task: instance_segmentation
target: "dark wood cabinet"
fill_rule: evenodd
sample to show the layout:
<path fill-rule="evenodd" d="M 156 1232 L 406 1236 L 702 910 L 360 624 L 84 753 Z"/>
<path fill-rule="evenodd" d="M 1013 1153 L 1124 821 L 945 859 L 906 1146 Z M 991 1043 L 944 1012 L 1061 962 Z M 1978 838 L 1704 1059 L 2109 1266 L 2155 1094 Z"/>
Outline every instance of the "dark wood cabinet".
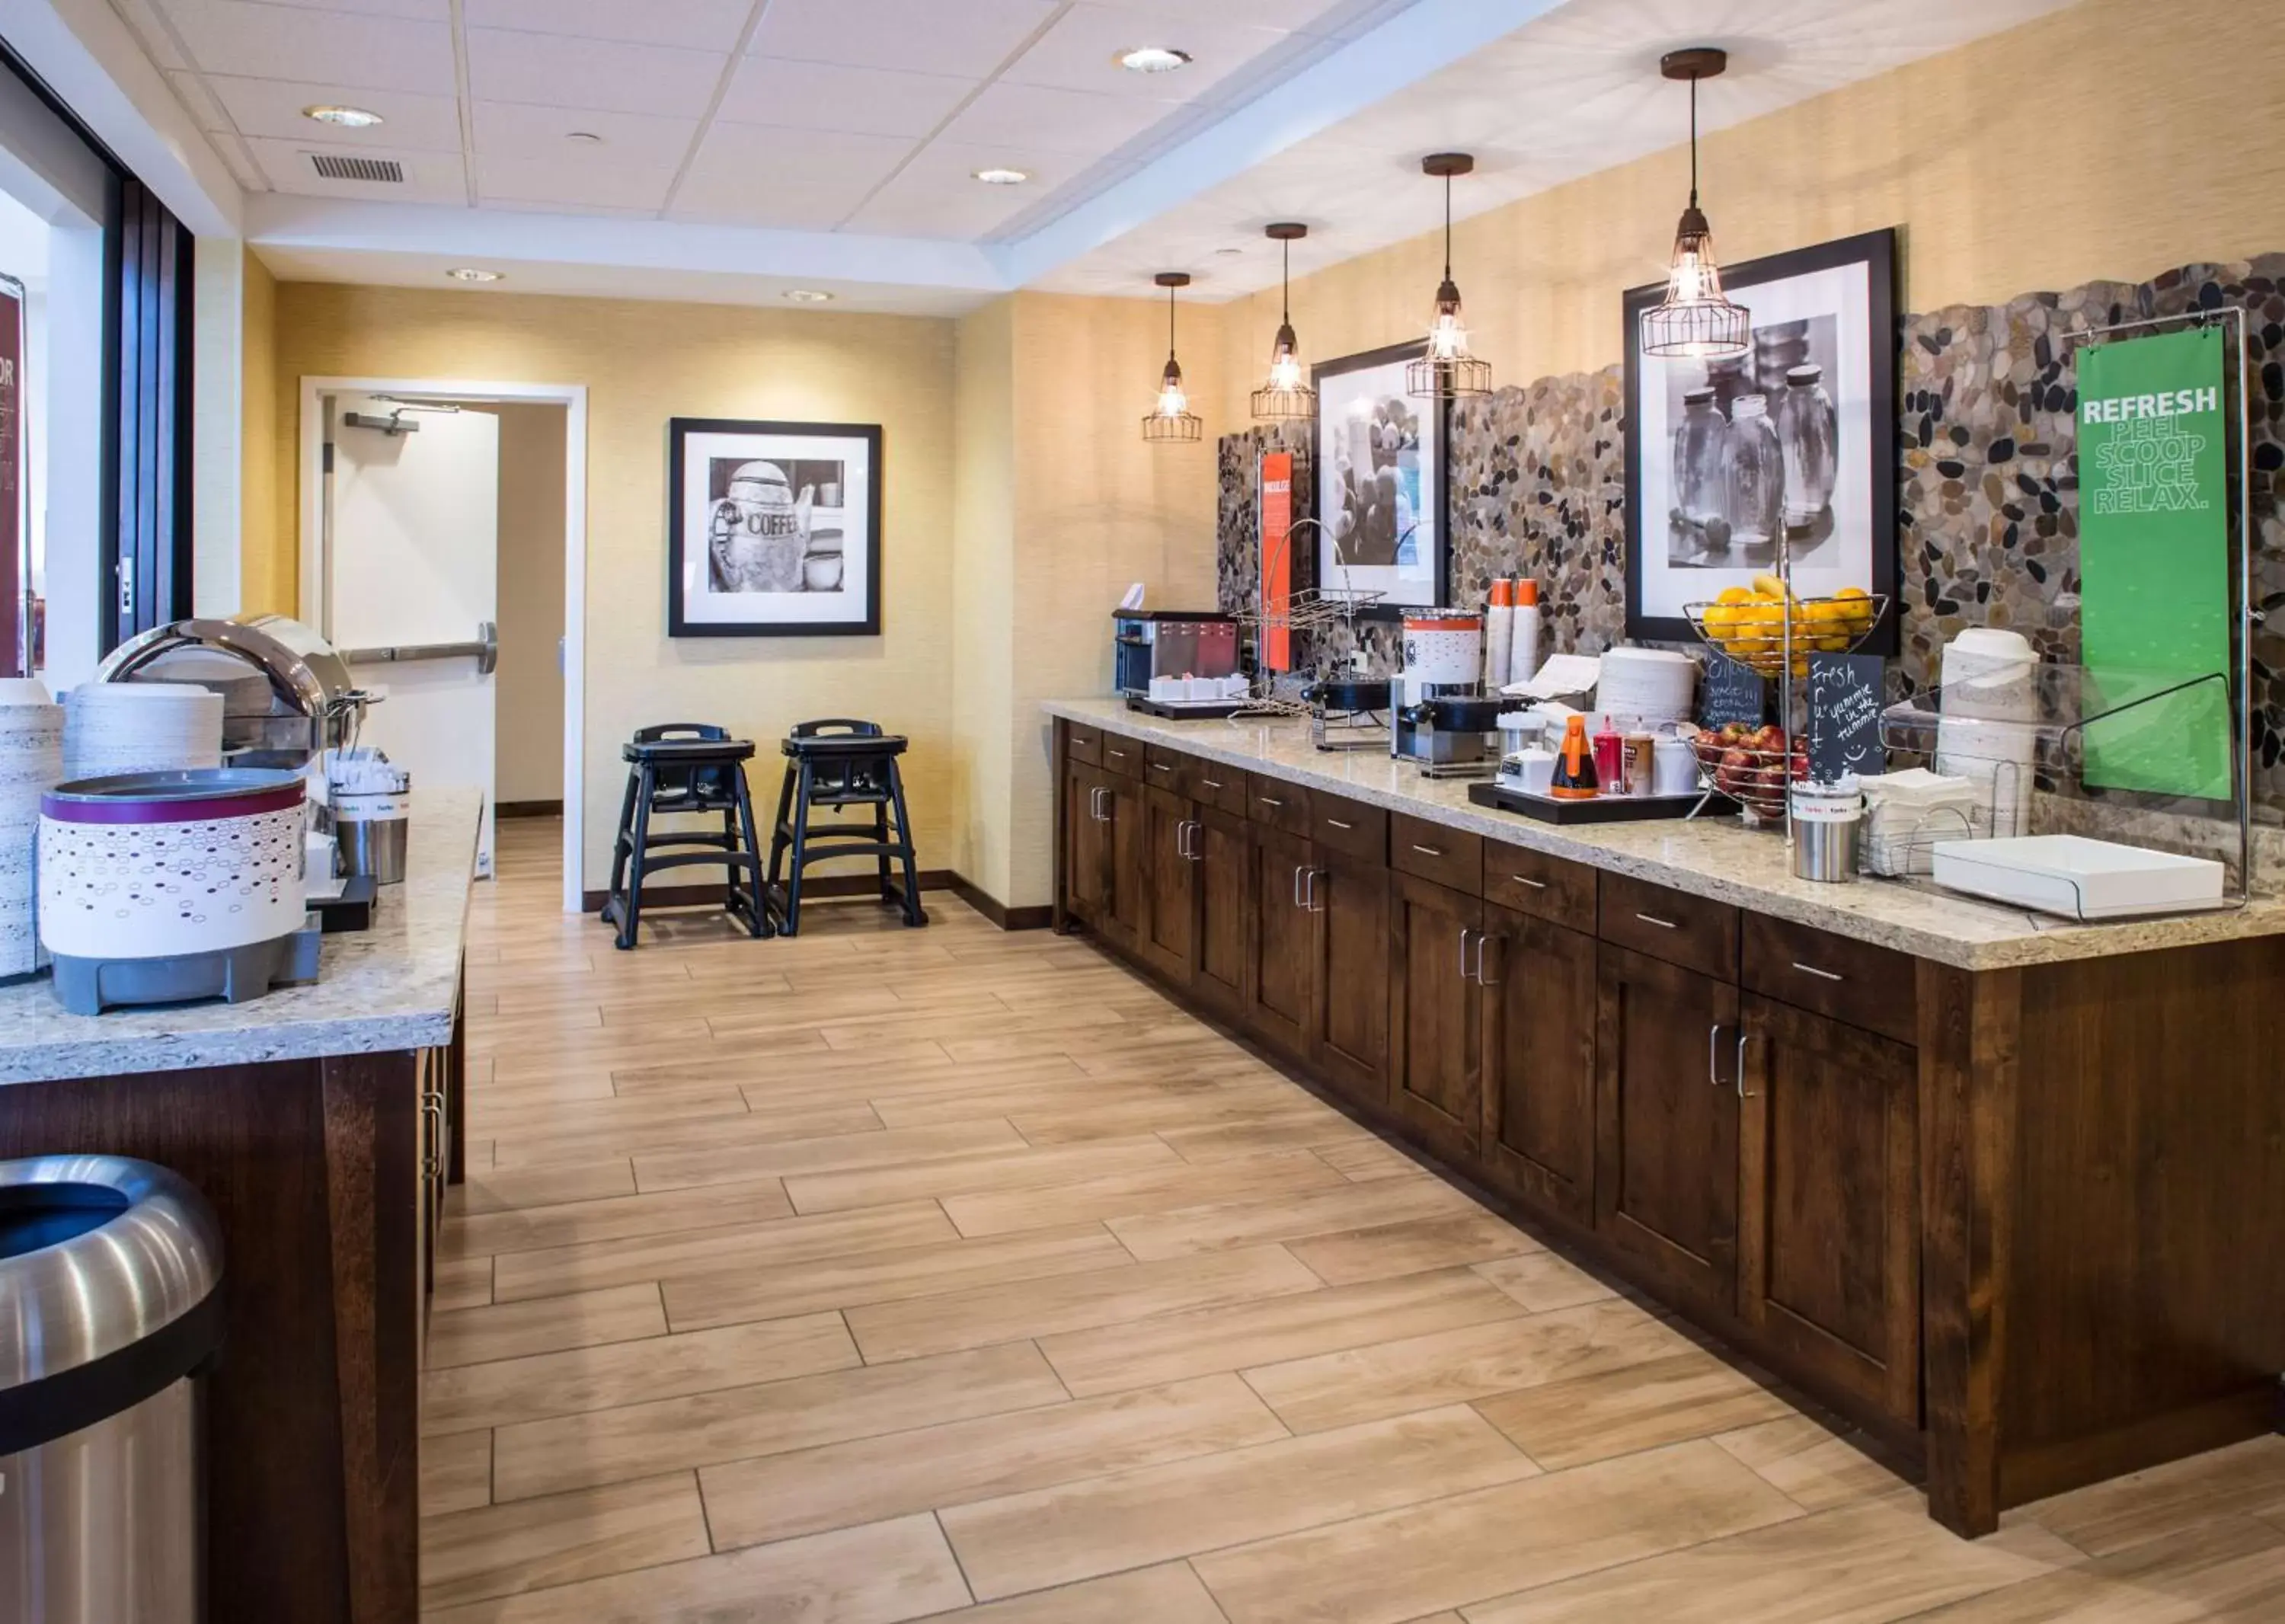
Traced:
<path fill-rule="evenodd" d="M 1347 1097 L 1379 1107 L 1386 1096 L 1388 1071 L 1391 999 L 1389 923 L 1391 901 L 1390 875 L 1380 862 L 1319 847 L 1314 847 L 1311 872 L 1304 885 L 1304 901 L 1314 914 L 1316 930 L 1316 1005 L 1311 1025 L 1313 1056 L 1325 1079 Z"/>
<path fill-rule="evenodd" d="M 1242 1015 L 1246 993 L 1245 975 L 1252 913 L 1249 875 L 1251 846 L 1249 828 L 1243 817 L 1207 805 L 1198 807 L 1189 844 L 1195 857 L 1197 910 L 1190 982 L 1192 990 L 1214 1013 L 1232 1016 Z"/>
<path fill-rule="evenodd" d="M 1318 999 L 1318 917 L 1306 906 L 1303 885 L 1313 867 L 1309 843 L 1260 822 L 1250 825 L 1248 897 L 1253 922 L 1245 978 L 1246 1023 L 1261 1040 L 1299 1059 L 1309 1055 Z"/>
<path fill-rule="evenodd" d="M 1747 995 L 1742 1014 L 1738 1308 L 1747 1324 L 1791 1364 L 1912 1425 L 1920 1416 L 1917 1052 L 1891 1040 L 1764 998 Z"/>
<path fill-rule="evenodd" d="M 1482 927 L 1486 943 L 1476 968 L 1483 1009 L 1481 1170 L 1494 1184 L 1531 1204 L 1585 1228 L 1593 1222 L 1597 1032 L 1597 947 L 1594 938 L 1541 917 L 1487 903 Z"/>
<path fill-rule="evenodd" d="M 1731 984 L 1605 941 L 1598 945 L 1596 1228 L 1607 1243 L 1630 1254 L 1676 1298 L 1728 1314 L 1735 1309 L 1738 1187 L 1737 991 Z"/>
<path fill-rule="evenodd" d="M 1182 796 L 1147 784 L 1140 790 L 1140 913 L 1135 949 L 1148 966 L 1178 985 L 1187 985 L 1190 978 L 1196 941 L 1197 878 L 1192 841 L 1196 823 L 1191 803 Z"/>
<path fill-rule="evenodd" d="M 1440 1151 L 1472 1161 L 1475 1154 L 1482 1116 L 1482 1006 L 1476 983 L 1476 955 L 1484 944 L 1480 900 L 1405 872 L 1392 877 L 1389 944 L 1391 1040 L 1388 1098 L 1395 1115 Z"/>
<path fill-rule="evenodd" d="M 1107 793 L 1102 771 L 1078 759 L 1075 751 L 1065 767 L 1064 825 L 1066 851 L 1065 909 L 1072 916 L 1090 928 L 1100 928 L 1109 893 L 1111 854 L 1111 814 L 1103 804 Z"/>
<path fill-rule="evenodd" d="M 1101 803 L 1109 822 L 1104 835 L 1107 854 L 1103 905 L 1095 926 L 1104 937 L 1129 951 L 1137 951 L 1142 936 L 1149 883 L 1145 857 L 1143 789 L 1138 781 L 1108 770 L 1100 775 Z"/>

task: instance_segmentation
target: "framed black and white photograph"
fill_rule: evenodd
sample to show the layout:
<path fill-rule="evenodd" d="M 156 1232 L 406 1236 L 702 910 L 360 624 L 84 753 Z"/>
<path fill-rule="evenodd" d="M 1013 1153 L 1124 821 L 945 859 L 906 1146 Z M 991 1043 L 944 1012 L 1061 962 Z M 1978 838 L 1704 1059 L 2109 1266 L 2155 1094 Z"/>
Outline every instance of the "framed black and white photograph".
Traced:
<path fill-rule="evenodd" d="M 670 421 L 669 631 L 673 637 L 877 635 L 880 631 L 882 433 L 880 426 L 677 418 Z"/>
<path fill-rule="evenodd" d="M 1409 397 L 1406 366 L 1426 353 L 1424 340 L 1317 364 L 1311 372 L 1319 399 L 1315 448 L 1315 585 L 1323 592 L 1380 592 L 1380 613 L 1443 604 L 1448 591 L 1446 497 L 1448 412 L 1442 403 Z"/>
<path fill-rule="evenodd" d="M 1649 358 L 1640 354 L 1639 315 L 1664 297 L 1664 283 L 1629 291 L 1624 297 L 1628 541 L 1626 634 L 1636 639 L 1689 640 L 1693 635 L 1683 608 L 1777 569 L 1780 536 L 1790 550 L 1796 597 L 1826 597 L 1847 586 L 1893 595 L 1896 584 L 1897 339 L 1894 300 L 1895 232 L 1882 231 L 1724 269 L 1724 292 L 1752 312 L 1752 343 L 1744 357 L 1718 360 Z M 1893 607 L 1862 647 L 1867 653 L 1896 653 L 1897 617 Z"/>

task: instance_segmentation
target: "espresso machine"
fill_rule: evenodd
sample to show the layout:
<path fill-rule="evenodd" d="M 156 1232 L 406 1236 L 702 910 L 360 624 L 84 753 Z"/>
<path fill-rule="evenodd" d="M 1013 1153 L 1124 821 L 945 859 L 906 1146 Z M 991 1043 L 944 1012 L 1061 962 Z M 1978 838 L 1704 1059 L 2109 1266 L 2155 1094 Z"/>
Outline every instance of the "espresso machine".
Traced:
<path fill-rule="evenodd" d="M 1486 691 L 1484 680 L 1484 618 L 1481 612 L 1439 608 L 1407 612 L 1402 620 L 1402 666 L 1392 684 L 1389 739 L 1392 757 L 1415 761 L 1424 776 L 1433 778 L 1482 778 L 1496 773 L 1500 757 L 1496 734 L 1503 701 Z"/>

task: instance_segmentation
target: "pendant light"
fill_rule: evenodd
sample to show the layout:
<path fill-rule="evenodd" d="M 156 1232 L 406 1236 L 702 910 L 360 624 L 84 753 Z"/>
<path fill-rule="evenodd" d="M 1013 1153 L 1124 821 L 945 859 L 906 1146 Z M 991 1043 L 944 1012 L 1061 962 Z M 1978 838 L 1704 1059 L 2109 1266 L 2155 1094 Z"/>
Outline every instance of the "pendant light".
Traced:
<path fill-rule="evenodd" d="M 1168 290 L 1169 355 L 1161 378 L 1157 406 L 1142 419 L 1142 438 L 1150 443 L 1195 443 L 1202 438 L 1202 420 L 1189 411 L 1174 345 L 1174 315 L 1175 290 L 1189 285 L 1191 279 L 1188 272 L 1158 272 L 1154 279 L 1155 284 Z"/>
<path fill-rule="evenodd" d="M 1451 179 L 1472 172 L 1475 160 L 1469 153 L 1446 153 L 1429 155 L 1421 161 L 1424 173 L 1445 181 L 1445 270 L 1438 292 L 1426 355 L 1408 366 L 1408 394 L 1413 397 L 1445 400 L 1488 395 L 1491 391 L 1491 370 L 1488 363 L 1471 356 L 1460 295 L 1451 274 Z"/>
<path fill-rule="evenodd" d="M 1701 47 L 1675 51 L 1661 58 L 1661 74 L 1669 80 L 1687 80 L 1691 87 L 1691 195 L 1677 230 L 1666 294 L 1661 304 L 1643 311 L 1640 319 L 1640 348 L 1645 356 L 1672 358 L 1720 359 L 1744 356 L 1751 343 L 1751 312 L 1724 297 L 1708 221 L 1699 207 L 1697 89 L 1700 79 L 1718 76 L 1726 68 L 1726 52 L 1717 48 Z"/>
<path fill-rule="evenodd" d="M 1312 420 L 1317 412 L 1318 393 L 1304 381 L 1296 335 L 1290 318 L 1290 244 L 1307 238 L 1307 225 L 1291 222 L 1271 224 L 1265 228 L 1266 237 L 1281 244 L 1284 257 L 1281 276 L 1281 323 L 1275 338 L 1267 383 L 1251 395 L 1252 418 L 1261 421 L 1287 421 Z"/>

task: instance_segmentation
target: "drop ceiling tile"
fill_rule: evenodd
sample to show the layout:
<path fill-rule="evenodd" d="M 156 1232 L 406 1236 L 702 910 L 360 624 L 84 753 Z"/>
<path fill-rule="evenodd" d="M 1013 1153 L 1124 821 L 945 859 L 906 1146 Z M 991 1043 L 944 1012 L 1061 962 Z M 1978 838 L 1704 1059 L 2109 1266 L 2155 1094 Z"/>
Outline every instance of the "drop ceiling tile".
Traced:
<path fill-rule="evenodd" d="M 187 70 L 190 66 L 153 0 L 114 0 L 114 6 L 155 64 L 167 73 Z"/>
<path fill-rule="evenodd" d="M 677 169 L 688 153 L 698 131 L 698 120 L 584 109 L 535 106 L 519 103 L 478 102 L 473 114 L 476 152 L 481 160 L 506 159 L 588 163 L 598 166 Z M 571 140 L 574 130 L 603 137 L 600 144 Z"/>
<path fill-rule="evenodd" d="M 716 166 L 694 168 L 676 194 L 669 219 L 790 231 L 822 231 L 835 230 L 861 203 L 868 189 L 841 181 L 813 181 L 786 175 Z"/>
<path fill-rule="evenodd" d="M 772 0 L 753 42 L 752 51 L 759 55 L 982 78 L 993 71 L 1057 11 L 1055 0 Z"/>
<path fill-rule="evenodd" d="M 925 145 L 850 222 L 847 229 L 894 235 L 911 235 L 970 239 L 989 235 L 1090 167 L 1083 158 L 964 144 L 941 139 Z M 976 169 L 1000 167 L 1022 169 L 1033 176 L 1029 184 L 1005 187 L 986 185 L 972 178 Z"/>
<path fill-rule="evenodd" d="M 1009 215 L 1015 205 L 995 197 L 890 189 L 878 195 L 846 222 L 845 230 L 872 235 L 973 241 L 989 236 Z"/>
<path fill-rule="evenodd" d="M 718 115 L 723 121 L 877 135 L 918 137 L 930 133 L 980 82 L 975 79 L 750 56 L 742 62 Z"/>
<path fill-rule="evenodd" d="M 734 50 L 753 8 L 753 0 L 465 0 L 465 19 L 469 27 L 491 27 L 726 52 Z"/>
<path fill-rule="evenodd" d="M 1284 44 L 1290 36 L 1284 30 L 1258 26 L 1250 7 L 1235 18 L 1230 7 L 1179 11 L 1158 4 L 1074 4 L 1004 73 L 1005 82 L 1162 101 L 1191 99 L 1254 59 Z M 1161 74 L 1137 74 L 1118 65 L 1119 53 L 1147 44 L 1187 51 L 1194 60 L 1182 69 Z"/>
<path fill-rule="evenodd" d="M 989 84 L 945 129 L 946 139 L 960 143 L 1091 157 L 1105 154 L 1142 134 L 1178 110 L 1178 103 L 1003 82 Z"/>
<path fill-rule="evenodd" d="M 466 183 L 461 161 L 457 154 L 340 146 L 250 137 L 245 145 L 271 185 L 278 191 L 299 195 L 321 196 L 385 202 L 466 203 Z M 314 173 L 310 154 L 326 150 L 359 158 L 395 158 L 405 168 L 406 180 L 401 184 L 327 180 Z"/>
<path fill-rule="evenodd" d="M 201 131 L 224 132 L 232 129 L 232 122 L 201 76 L 187 71 L 169 71 L 166 76 L 184 106 Z M 296 119 L 306 128 L 311 128 L 309 121 L 300 120 L 297 113 Z"/>
<path fill-rule="evenodd" d="M 718 123 L 709 131 L 672 202 L 672 211 L 790 229 L 824 229 L 838 223 L 913 152 L 908 139 L 860 134 Z"/>
<path fill-rule="evenodd" d="M 446 22 L 451 19 L 451 0 L 264 0 L 264 3 L 287 7 L 331 12 L 376 15 Z M 173 4 L 175 0 L 162 0 L 162 4 Z"/>
<path fill-rule="evenodd" d="M 197 67 L 205 73 L 324 83 L 362 89 L 397 89 L 449 95 L 455 90 L 455 73 L 451 28 L 447 24 L 226 0 L 174 0 L 169 9 Z"/>
<path fill-rule="evenodd" d="M 671 166 L 600 163 L 484 156 L 476 165 L 479 202 L 507 201 L 654 211 L 663 207 L 677 170 Z"/>
<path fill-rule="evenodd" d="M 467 30 L 471 90 L 479 99 L 676 116 L 698 116 L 711 104 L 727 64 L 726 54 L 475 27 Z"/>
<path fill-rule="evenodd" d="M 457 98 L 451 96 L 429 96 L 409 91 L 362 90 L 336 84 L 294 82 L 211 75 L 205 81 L 237 129 L 247 135 L 305 142 L 314 139 L 331 145 L 459 152 L 461 139 Z M 302 115 L 303 107 L 322 104 L 349 104 L 381 114 L 383 124 L 361 129 L 321 126 Z"/>

